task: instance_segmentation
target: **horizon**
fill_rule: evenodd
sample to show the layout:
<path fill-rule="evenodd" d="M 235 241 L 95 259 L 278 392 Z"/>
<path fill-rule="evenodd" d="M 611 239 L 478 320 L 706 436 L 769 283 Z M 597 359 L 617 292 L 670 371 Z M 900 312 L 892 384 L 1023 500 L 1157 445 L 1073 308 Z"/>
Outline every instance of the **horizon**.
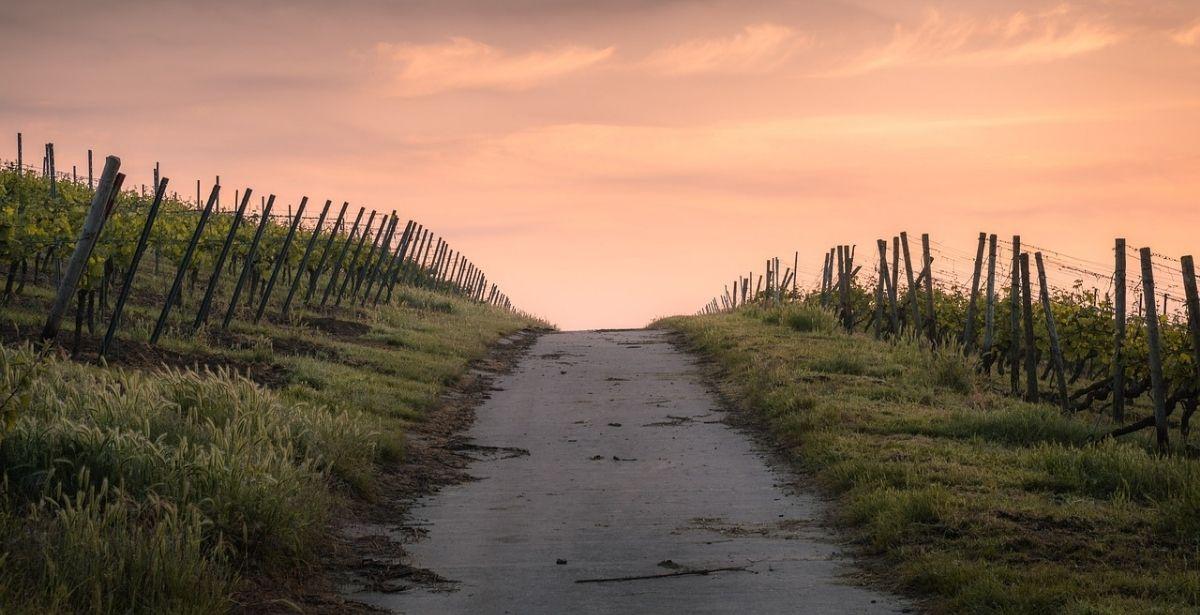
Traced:
<path fill-rule="evenodd" d="M 925 232 L 949 249 L 972 254 L 977 233 L 1020 234 L 1026 242 L 1099 263 L 1110 262 L 1113 236 L 1173 257 L 1193 250 L 1200 188 L 1200 81 L 1200 8 L 1176 1 L 1145 8 L 1104 2 L 819 2 L 800 7 L 781 2 L 623 2 L 599 7 L 528 0 L 500 8 L 482 2 L 414 3 L 402 9 L 368 1 L 348 3 L 333 16 L 318 3 L 125 4 L 100 11 L 73 2 L 15 6 L 0 27 L 0 52 L 11 59 L 34 47 L 40 52 L 2 69 L 12 87 L 0 95 L 0 132 L 10 136 L 0 158 L 15 158 L 15 134 L 24 133 L 27 165 L 39 143 L 55 142 L 60 171 L 85 164 L 85 150 L 121 156 L 131 187 L 149 183 L 155 161 L 184 197 L 196 180 L 278 196 L 280 204 L 333 199 L 418 219 L 485 267 L 518 306 L 568 330 L 639 327 L 660 316 L 693 312 L 733 277 L 799 250 L 801 286 L 817 277 L 821 253 L 835 242 L 870 248 L 876 238 Z"/>

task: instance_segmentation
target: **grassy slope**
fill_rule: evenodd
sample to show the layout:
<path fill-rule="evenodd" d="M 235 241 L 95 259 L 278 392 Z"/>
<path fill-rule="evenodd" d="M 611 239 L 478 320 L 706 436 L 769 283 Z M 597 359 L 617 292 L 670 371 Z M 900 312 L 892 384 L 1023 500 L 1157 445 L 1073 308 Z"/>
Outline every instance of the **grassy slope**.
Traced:
<path fill-rule="evenodd" d="M 666 318 L 657 325 L 681 332 L 697 351 L 715 361 L 723 394 L 761 417 L 782 446 L 837 498 L 836 519 L 867 552 L 880 555 L 872 564 L 882 582 L 928 598 L 933 611 L 976 612 L 1195 612 L 1200 606 L 1200 462 L 1183 456 L 1156 458 L 1141 438 L 1090 445 L 1089 440 L 1105 428 L 1104 419 L 1063 417 L 1056 408 L 1026 403 L 1000 395 L 1006 385 L 975 374 L 963 359 L 949 352 L 932 353 L 911 341 L 893 344 L 833 331 L 833 317 L 810 308 L 748 309 L 727 315 Z"/>
<path fill-rule="evenodd" d="M 395 304 L 375 310 L 338 310 L 333 320 L 254 325 L 236 323 L 229 334 L 203 330 L 195 336 L 178 333 L 161 344 L 173 356 L 249 369 L 256 382 L 229 370 L 160 369 L 132 359 L 138 349 L 135 341 L 123 344 L 109 369 L 51 356 L 39 363 L 30 348 L 0 347 L 0 390 L 14 390 L 34 363 L 27 389 L 9 404 L 17 416 L 0 441 L 0 462 L 7 477 L 0 501 L 0 610 L 7 612 L 213 612 L 229 608 L 240 577 L 284 574 L 310 566 L 328 540 L 326 520 L 339 498 L 372 498 L 379 463 L 402 453 L 402 434 L 406 423 L 419 420 L 445 386 L 451 383 L 499 337 L 536 323 L 498 310 L 432 292 L 401 288 Z M 29 329 L 41 321 L 44 290 L 31 286 L 26 297 L 8 306 L 3 314 L 7 330 Z M 133 313 L 129 330 L 141 340 L 149 317 Z"/>

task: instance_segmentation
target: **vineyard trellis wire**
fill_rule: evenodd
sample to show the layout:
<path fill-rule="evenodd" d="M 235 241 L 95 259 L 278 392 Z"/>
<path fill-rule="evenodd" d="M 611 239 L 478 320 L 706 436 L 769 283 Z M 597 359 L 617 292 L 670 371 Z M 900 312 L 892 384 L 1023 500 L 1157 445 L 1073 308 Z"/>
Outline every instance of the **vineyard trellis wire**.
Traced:
<path fill-rule="evenodd" d="M 7 265 L 2 304 L 25 293 L 26 285 L 44 283 L 56 288 L 42 337 L 56 338 L 69 301 L 76 302 L 74 352 L 79 353 L 82 328 L 93 331 L 97 320 L 107 327 L 98 355 L 104 356 L 113 344 L 127 300 L 134 294 L 160 302 L 160 318 L 148 342 L 153 345 L 167 326 L 182 332 L 202 327 L 224 277 L 237 274 L 235 289 L 227 298 L 221 328 L 228 328 L 234 319 L 258 323 L 265 315 L 277 321 L 288 320 L 293 301 L 313 311 L 326 307 L 313 303 L 312 288 L 341 276 L 334 302 L 366 307 L 393 302 L 397 285 L 435 289 L 518 313 L 511 300 L 482 268 L 424 225 L 410 219 L 398 234 L 400 217 L 385 211 L 378 228 L 347 229 L 341 216 L 327 224 L 329 200 L 320 216 L 305 216 L 306 196 L 294 212 L 272 213 L 276 195 L 265 196 L 260 212 L 247 212 L 253 190 L 234 191 L 241 204 L 236 211 L 219 211 L 220 177 L 215 180 L 208 201 L 200 201 L 200 180 L 194 204 L 166 191 L 169 181 L 155 164 L 153 191 L 126 189 L 118 157 L 107 157 L 101 177 L 94 177 L 92 151 L 88 150 L 88 176 L 57 171 L 53 144 L 46 144 L 41 170 L 24 164 L 23 135 L 18 134 L 17 160 L 0 162 L 0 263 Z M 201 277 L 208 277 L 204 298 L 195 315 L 171 320 L 172 308 L 183 308 Z M 297 299 L 295 290 L 307 278 L 309 291 Z M 172 282 L 165 294 L 162 275 L 173 272 Z M 331 253 L 344 252 L 334 268 Z M 147 254 L 154 262 L 139 268 Z M 357 239 L 358 249 L 348 250 Z"/>
<path fill-rule="evenodd" d="M 907 232 L 887 240 L 879 238 L 872 264 L 858 264 L 862 255 L 854 245 L 838 245 L 824 253 L 820 273 L 795 266 L 781 270 L 779 258 L 768 259 L 762 274 L 739 275 L 698 312 L 704 314 L 727 312 L 746 305 L 779 306 L 801 302 L 833 310 L 845 329 L 872 331 L 876 337 L 918 336 L 934 345 L 954 345 L 975 360 L 980 371 L 1010 376 L 1010 393 L 1034 401 L 1050 401 L 1072 414 L 1092 410 L 1109 412 L 1116 426 L 1106 435 L 1116 437 L 1152 427 L 1160 449 L 1169 447 L 1168 423 L 1177 407 L 1183 409 L 1176 424 L 1185 443 L 1190 433 L 1190 422 L 1200 402 L 1200 304 L 1192 256 L 1175 258 L 1144 247 L 1134 251 L 1123 239 L 1115 240 L 1111 265 L 1021 241 L 1018 235 L 1009 240 L 980 232 L 974 255 L 921 234 L 919 246 L 910 246 Z M 1127 423 L 1126 410 L 1140 398 L 1147 414 Z M 811 281 L 801 289 L 795 280 L 800 273 Z"/>

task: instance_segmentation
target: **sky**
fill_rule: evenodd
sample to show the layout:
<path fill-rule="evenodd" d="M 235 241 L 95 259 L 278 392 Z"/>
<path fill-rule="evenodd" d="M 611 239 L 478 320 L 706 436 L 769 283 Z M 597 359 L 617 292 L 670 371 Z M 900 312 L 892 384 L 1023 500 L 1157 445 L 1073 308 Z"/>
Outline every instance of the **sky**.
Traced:
<path fill-rule="evenodd" d="M 434 0 L 79 2 L 0 0 L 0 131 L 11 137 L 0 158 L 15 158 L 15 133 L 24 132 L 28 152 L 54 141 L 60 170 L 84 162 L 86 149 L 121 156 L 130 184 L 149 183 L 155 161 L 182 192 L 198 178 L 279 195 L 283 202 L 342 200 L 420 220 L 480 264 L 519 306 L 567 329 L 642 326 L 658 316 L 694 312 L 740 273 L 799 251 L 802 285 L 816 281 L 824 250 L 837 242 L 868 247 L 905 229 L 971 254 L 977 233 L 1021 234 L 1026 242 L 1106 264 L 1114 236 L 1174 257 L 1197 250 L 1200 224 L 1200 2 L 1121 0 L 1061 2 L 981 0 L 930 1 Z"/>

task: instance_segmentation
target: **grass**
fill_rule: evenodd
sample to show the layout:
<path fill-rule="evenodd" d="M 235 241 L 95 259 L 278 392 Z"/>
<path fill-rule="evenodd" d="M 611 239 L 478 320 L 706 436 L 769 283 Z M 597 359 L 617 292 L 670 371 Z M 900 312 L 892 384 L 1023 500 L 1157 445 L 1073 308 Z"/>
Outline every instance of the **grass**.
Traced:
<path fill-rule="evenodd" d="M 173 329 L 162 344 L 164 351 L 217 364 L 198 368 L 126 364 L 119 351 L 110 366 L 80 363 L 56 354 L 39 362 L 32 347 L 15 345 L 0 347 L 0 391 L 12 391 L 30 368 L 29 385 L 9 403 L 15 417 L 0 439 L 0 464 L 5 470 L 0 496 L 0 610 L 7 612 L 129 613 L 134 612 L 210 613 L 231 610 L 233 596 L 247 577 L 288 575 L 309 570 L 329 543 L 329 519 L 342 500 L 375 497 L 380 466 L 403 455 L 403 434 L 465 370 L 501 336 L 539 323 L 450 295 L 403 287 L 393 304 L 370 310 L 338 310 L 331 321 L 294 319 L 291 323 L 237 324 L 230 331 Z M 38 322 L 37 286 L 29 288 L 27 301 L 14 301 L 3 314 L 9 324 Z M 135 340 L 154 312 L 133 307 L 128 328 Z"/>
<path fill-rule="evenodd" d="M 1157 456 L 1144 436 L 1093 443 L 1110 425 L 1103 417 L 1065 417 L 1054 407 L 1027 403 L 1002 395 L 1005 385 L 978 373 L 952 349 L 935 351 L 910 340 L 892 343 L 836 331 L 833 317 L 818 309 L 796 305 L 766 309 L 752 306 L 728 314 L 668 318 L 657 325 L 682 333 L 697 351 L 714 360 L 723 394 L 760 418 L 782 447 L 836 499 L 834 518 L 861 547 L 881 583 L 922 598 L 933 612 L 1024 613 L 1192 613 L 1200 609 L 1200 462 L 1182 452 L 1166 457 Z"/>

